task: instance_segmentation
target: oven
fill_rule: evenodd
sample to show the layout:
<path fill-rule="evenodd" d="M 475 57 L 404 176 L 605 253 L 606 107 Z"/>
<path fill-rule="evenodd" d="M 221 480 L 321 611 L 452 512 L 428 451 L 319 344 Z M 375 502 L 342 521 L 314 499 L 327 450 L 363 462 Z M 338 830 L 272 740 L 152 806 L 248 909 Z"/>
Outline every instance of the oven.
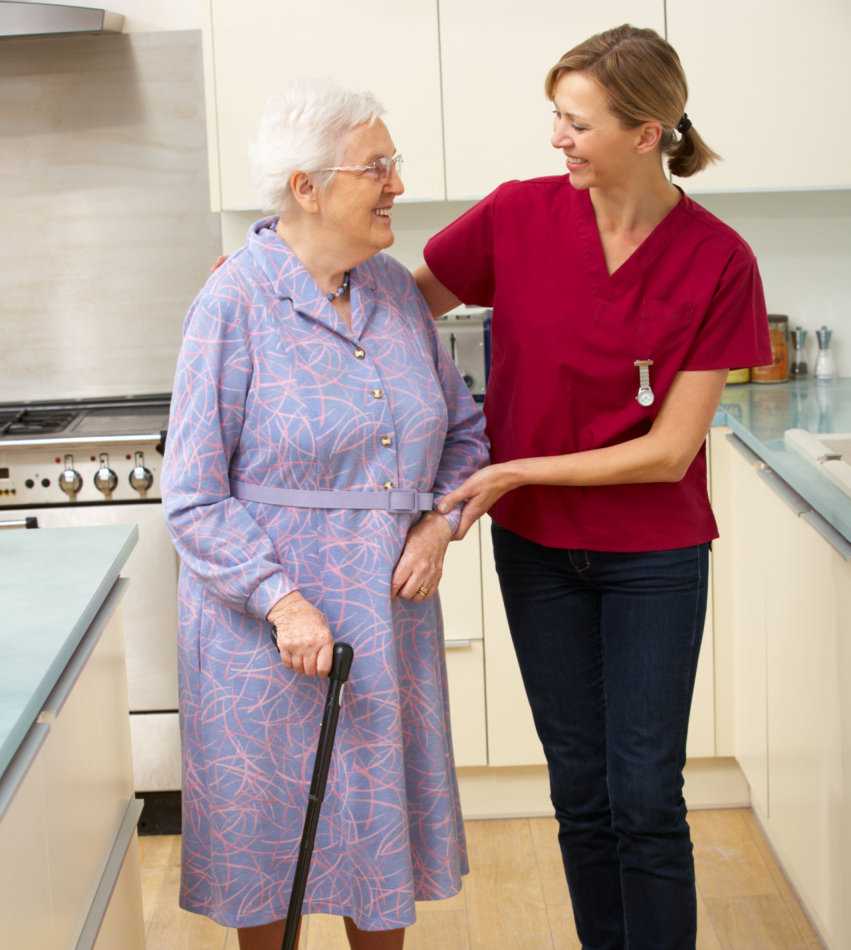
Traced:
<path fill-rule="evenodd" d="M 168 420 L 169 398 L 167 394 L 107 399 L 0 404 L 0 529 L 31 529 L 135 523 L 140 538 L 123 571 L 130 581 L 122 606 L 126 646 L 129 708 L 136 789 L 140 792 L 172 792 L 180 789 L 180 752 L 177 706 L 177 578 L 179 563 L 163 521 L 159 481 Z"/>

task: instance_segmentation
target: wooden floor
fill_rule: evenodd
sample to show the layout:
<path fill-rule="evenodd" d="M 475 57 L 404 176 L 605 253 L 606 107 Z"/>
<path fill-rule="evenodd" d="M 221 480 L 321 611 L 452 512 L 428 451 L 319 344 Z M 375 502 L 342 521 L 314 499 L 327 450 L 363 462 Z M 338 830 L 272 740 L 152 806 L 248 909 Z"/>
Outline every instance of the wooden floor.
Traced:
<path fill-rule="evenodd" d="M 460 895 L 447 901 L 418 904 L 418 920 L 405 937 L 407 950 L 581 950 L 574 931 L 555 833 L 554 819 L 468 821 L 467 832 L 472 870 Z M 822 947 L 780 871 L 750 811 L 733 809 L 690 812 L 698 884 L 699 950 L 815 950 Z M 140 838 L 147 950 L 239 950 L 235 933 L 201 917 L 181 911 L 177 904 L 180 841 L 178 836 L 148 836 Z M 318 915 L 305 918 L 301 950 L 348 950 L 340 919 Z"/>

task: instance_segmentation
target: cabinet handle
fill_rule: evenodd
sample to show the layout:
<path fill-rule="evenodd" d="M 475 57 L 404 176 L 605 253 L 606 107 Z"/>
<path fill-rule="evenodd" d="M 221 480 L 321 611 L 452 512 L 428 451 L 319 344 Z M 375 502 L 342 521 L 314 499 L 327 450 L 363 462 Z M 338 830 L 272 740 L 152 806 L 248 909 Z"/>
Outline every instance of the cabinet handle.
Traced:
<path fill-rule="evenodd" d="M 38 721 L 49 723 L 58 715 L 78 679 L 125 592 L 128 581 L 124 578 L 119 578 L 108 593 L 90 626 L 43 705 Z"/>
<path fill-rule="evenodd" d="M 851 560 L 851 545 L 840 532 L 835 529 L 831 524 L 814 510 L 810 510 L 802 516 L 826 542 L 846 561 Z"/>
<path fill-rule="evenodd" d="M 765 466 L 764 461 L 737 436 L 732 433 L 728 433 L 725 437 L 731 445 L 745 460 L 751 466 L 757 468 L 761 468 Z"/>
<path fill-rule="evenodd" d="M 811 506 L 780 477 L 773 469 L 764 466 L 758 469 L 758 475 L 771 489 L 798 517 L 812 510 Z"/>
<path fill-rule="evenodd" d="M 102 876 L 78 940 L 75 950 L 91 950 L 94 946 L 115 886 L 121 871 L 127 851 L 135 833 L 138 820 L 144 804 L 142 800 L 133 798 L 129 803 L 121 826 L 116 836 Z"/>
<path fill-rule="evenodd" d="M 0 530 L 7 529 L 35 529 L 39 527 L 37 518 L 34 516 L 28 516 L 21 519 L 6 521 L 0 521 Z"/>
<path fill-rule="evenodd" d="M 444 641 L 444 646 L 446 650 L 452 650 L 469 648 L 472 642 L 472 639 L 453 639 Z"/>

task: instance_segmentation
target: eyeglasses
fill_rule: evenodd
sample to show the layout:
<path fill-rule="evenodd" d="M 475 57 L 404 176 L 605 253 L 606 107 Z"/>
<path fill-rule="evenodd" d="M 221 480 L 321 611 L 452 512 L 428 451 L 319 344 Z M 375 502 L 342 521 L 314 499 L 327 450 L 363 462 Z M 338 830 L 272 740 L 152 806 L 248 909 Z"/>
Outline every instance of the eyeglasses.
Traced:
<path fill-rule="evenodd" d="M 381 157 L 369 165 L 336 166 L 320 169 L 322 171 L 343 171 L 358 172 L 362 174 L 369 174 L 374 181 L 380 183 L 386 182 L 390 177 L 393 168 L 397 174 L 401 174 L 400 170 L 403 160 L 402 155 L 396 155 L 392 158 Z"/>

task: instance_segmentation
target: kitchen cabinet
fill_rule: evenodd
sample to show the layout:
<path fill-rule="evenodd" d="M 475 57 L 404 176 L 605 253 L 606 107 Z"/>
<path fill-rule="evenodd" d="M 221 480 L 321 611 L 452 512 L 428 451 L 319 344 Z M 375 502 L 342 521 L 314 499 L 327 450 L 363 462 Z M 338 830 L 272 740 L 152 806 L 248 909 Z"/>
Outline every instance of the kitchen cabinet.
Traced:
<path fill-rule="evenodd" d="M 488 765 L 488 725 L 485 701 L 484 634 L 482 607 L 480 527 L 477 522 L 462 541 L 450 543 L 446 554 L 439 592 L 443 614 L 449 696 L 455 758 L 457 767 L 484 766 Z"/>
<path fill-rule="evenodd" d="M 458 766 L 521 767 L 545 765 L 545 757 L 534 726 L 511 639 L 493 559 L 490 518 L 484 516 L 462 542 L 450 543 L 440 587 L 445 629 L 453 735 Z M 714 644 L 711 606 L 707 618 L 692 711 L 688 748 L 689 758 L 712 758 L 715 754 Z"/>
<path fill-rule="evenodd" d="M 276 0 L 256 0 L 244 5 L 229 0 L 210 0 L 205 38 L 205 78 L 213 210 L 259 209 L 259 199 L 249 177 L 246 150 L 256 133 L 266 101 L 290 79 L 301 76 L 327 76 L 373 91 L 387 109 L 384 117 L 398 151 L 407 159 L 403 168 L 407 200 L 443 199 L 444 195 L 437 7 L 434 0 L 410 0 L 395 4 L 370 0 L 322 0 L 310 7 Z"/>
<path fill-rule="evenodd" d="M 514 0 L 444 0 L 439 4 L 447 199 L 461 200 L 482 197 L 503 181 L 565 173 L 564 156 L 550 145 L 552 130 L 552 105 L 546 98 L 543 85 L 548 71 L 568 49 L 595 33 L 628 22 L 664 33 L 664 0 L 604 0 L 588 5 L 567 5 L 550 0 L 526 0 L 520 8 Z"/>
<path fill-rule="evenodd" d="M 666 0 L 667 36 L 681 58 L 689 84 L 688 114 L 707 143 L 725 159 L 685 183 L 690 192 L 736 190 L 797 189 L 821 187 L 851 188 L 851 169 L 847 160 L 851 137 L 847 122 L 837 120 L 837 95 L 851 86 L 851 62 L 846 52 L 851 29 L 851 6 L 844 0 L 818 0 L 803 7 L 789 0 L 717 0 L 710 5 L 695 4 L 689 0 Z M 802 150 L 801 143 L 817 128 L 817 144 Z"/>
<path fill-rule="evenodd" d="M 781 863 L 828 947 L 847 947 L 851 938 L 851 917 L 846 896 L 851 888 L 851 754 L 851 719 L 847 694 L 851 681 L 847 613 L 851 597 L 851 547 L 796 493 L 725 428 L 713 429 L 713 472 L 728 479 L 724 488 L 713 495 L 725 548 L 718 551 L 727 567 L 715 573 L 719 626 L 730 624 L 725 636 L 732 650 L 734 752 L 751 785 L 754 808 Z"/>
<path fill-rule="evenodd" d="M 343 0 L 322 0 L 311 9 L 270 0 L 255 0 L 248 7 L 225 0 L 210 0 L 205 38 L 205 74 L 212 210 L 258 209 L 260 202 L 250 181 L 245 151 L 256 131 L 266 100 L 291 77 L 327 75 L 373 91 L 387 108 L 385 119 L 397 148 L 404 156 L 405 201 L 456 200 L 482 197 L 503 180 L 564 172 L 563 156 L 551 148 L 551 107 L 542 92 L 546 71 L 573 44 L 598 31 L 628 21 L 664 30 L 664 0 L 601 0 L 591 8 L 567 8 L 550 0 L 528 0 L 519 16 L 517 5 L 506 0 L 415 0 L 394 6 L 369 0 L 354 5 Z"/>
<path fill-rule="evenodd" d="M 765 526 L 764 493 L 755 472 L 763 463 L 739 441 L 731 442 L 729 428 L 719 427 L 710 431 L 711 484 L 713 505 L 720 536 L 713 543 L 713 596 L 715 613 L 717 716 L 717 741 L 719 754 L 735 756 L 750 786 L 752 806 L 762 821 L 768 814 L 768 776 L 767 743 L 765 562 L 760 553 Z"/>
<path fill-rule="evenodd" d="M 36 947 L 40 950 L 106 950 L 110 947 L 144 950 L 144 929 L 136 826 L 142 806 L 134 794 L 120 602 L 128 581 L 114 577 L 129 552 L 136 529 L 123 526 L 119 529 L 71 529 L 18 532 L 29 537 L 1 539 L 5 561 L 12 586 L 0 584 L 5 623 L 0 633 L 8 668 L 18 671 L 17 683 L 34 686 L 31 703 L 13 684 L 6 684 L 1 718 L 4 739 L 22 735 L 0 776 L 0 943 L 5 947 Z M 49 603 L 38 603 L 37 593 L 51 590 Z M 86 605 L 79 619 L 74 605 Z"/>

